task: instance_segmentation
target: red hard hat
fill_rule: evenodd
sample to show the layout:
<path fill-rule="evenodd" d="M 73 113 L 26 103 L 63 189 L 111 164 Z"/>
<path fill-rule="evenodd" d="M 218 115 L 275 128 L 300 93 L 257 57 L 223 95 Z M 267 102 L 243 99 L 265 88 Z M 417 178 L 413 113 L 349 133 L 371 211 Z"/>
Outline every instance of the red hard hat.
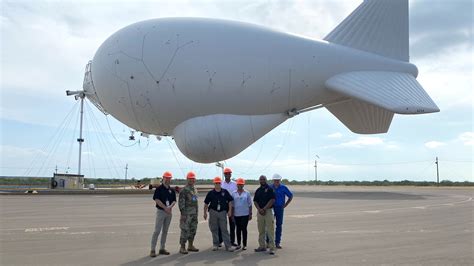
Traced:
<path fill-rule="evenodd" d="M 231 173 L 232 173 L 232 172 L 231 168 L 226 167 L 224 170 L 224 174 Z"/>
<path fill-rule="evenodd" d="M 187 173 L 187 179 L 196 179 L 195 173 L 191 171 Z"/>
<path fill-rule="evenodd" d="M 162 177 L 167 179 L 171 179 L 172 177 L 172 173 L 168 171 L 164 172 Z"/>
<path fill-rule="evenodd" d="M 243 178 L 239 178 L 236 180 L 236 184 L 239 185 L 245 185 L 245 180 Z"/>
<path fill-rule="evenodd" d="M 219 183 L 219 185 L 222 181 L 220 177 L 216 177 L 213 179 L 213 183 Z"/>

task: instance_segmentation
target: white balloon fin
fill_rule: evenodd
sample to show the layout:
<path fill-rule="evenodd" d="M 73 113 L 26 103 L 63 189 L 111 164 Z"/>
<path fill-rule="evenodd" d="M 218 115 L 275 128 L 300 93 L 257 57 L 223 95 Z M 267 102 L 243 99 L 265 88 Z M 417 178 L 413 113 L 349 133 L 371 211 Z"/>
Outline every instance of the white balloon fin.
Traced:
<path fill-rule="evenodd" d="M 358 71 L 339 74 L 327 80 L 325 84 L 328 90 L 380 107 L 394 113 L 403 114 L 417 114 L 439 112 L 439 109 L 430 97 L 412 75 L 406 73 L 394 72 L 372 71 Z"/>
<path fill-rule="evenodd" d="M 365 134 L 369 134 L 386 133 L 388 130 L 392 120 L 394 113 L 384 109 L 358 100 L 352 99 L 350 101 L 338 104 L 327 106 L 326 108 L 344 124 L 348 128 L 354 133 Z"/>
<path fill-rule="evenodd" d="M 331 32 L 323 39 L 329 42 L 346 46 L 403 61 L 409 61 L 409 29 L 408 0 L 366 0 Z"/>
<path fill-rule="evenodd" d="M 189 119 L 183 122 L 176 127 L 173 132 L 173 136 L 176 143 L 181 152 L 187 157 L 195 162 L 204 163 L 210 163 L 228 159 L 238 154 L 271 130 L 286 120 L 289 117 L 283 114 L 251 115 L 214 114 L 216 115 L 201 116 Z"/>

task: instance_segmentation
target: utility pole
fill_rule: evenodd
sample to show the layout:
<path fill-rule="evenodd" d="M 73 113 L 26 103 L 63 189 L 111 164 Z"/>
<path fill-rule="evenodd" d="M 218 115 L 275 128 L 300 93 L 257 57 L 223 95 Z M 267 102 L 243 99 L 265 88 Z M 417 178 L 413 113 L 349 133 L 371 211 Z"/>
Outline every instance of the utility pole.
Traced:
<path fill-rule="evenodd" d="M 66 95 L 68 96 L 72 96 L 73 94 L 76 100 L 80 99 L 81 103 L 80 116 L 80 135 L 78 139 L 77 140 L 79 144 L 79 148 L 78 165 L 78 175 L 82 174 L 81 173 L 81 169 L 82 149 L 82 144 L 84 140 L 82 136 L 83 126 L 83 110 L 85 94 L 83 90 L 73 91 L 66 90 Z"/>
<path fill-rule="evenodd" d="M 127 176 L 128 168 L 128 164 L 127 162 L 125 169 L 125 184 L 127 181 Z"/>
<path fill-rule="evenodd" d="M 435 161 L 437 172 L 437 183 L 439 187 L 439 164 L 438 157 L 436 157 L 436 161 Z"/>
<path fill-rule="evenodd" d="M 56 164 L 55 171 L 56 175 L 58 172 L 58 168 Z"/>
<path fill-rule="evenodd" d="M 217 167 L 221 168 L 221 178 L 225 178 L 223 176 L 224 167 L 224 164 L 220 162 L 216 162 L 215 165 Z"/>
<path fill-rule="evenodd" d="M 315 166 L 314 164 L 315 170 L 315 186 L 317 183 L 317 159 L 315 159 Z M 316 156 L 319 160 L 319 156 L 317 155 Z"/>

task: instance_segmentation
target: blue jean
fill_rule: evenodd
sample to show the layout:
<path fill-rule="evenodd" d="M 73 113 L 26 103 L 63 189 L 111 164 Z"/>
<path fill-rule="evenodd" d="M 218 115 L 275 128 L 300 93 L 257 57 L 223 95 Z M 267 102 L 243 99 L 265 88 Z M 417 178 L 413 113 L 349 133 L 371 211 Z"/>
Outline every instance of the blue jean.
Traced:
<path fill-rule="evenodd" d="M 283 206 L 277 207 L 278 206 L 274 206 L 273 208 L 275 220 L 276 220 L 275 239 L 275 244 L 278 245 L 281 243 L 282 228 L 283 220 L 284 209 Z"/>

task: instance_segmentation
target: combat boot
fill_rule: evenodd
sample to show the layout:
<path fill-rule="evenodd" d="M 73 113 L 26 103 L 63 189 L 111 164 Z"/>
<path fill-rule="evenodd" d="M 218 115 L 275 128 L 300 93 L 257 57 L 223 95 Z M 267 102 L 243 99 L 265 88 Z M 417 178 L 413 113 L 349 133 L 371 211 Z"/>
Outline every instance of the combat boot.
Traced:
<path fill-rule="evenodd" d="M 197 248 L 193 246 L 193 241 L 191 240 L 189 240 L 188 247 L 187 251 L 192 252 L 197 252 L 200 250 L 198 249 Z"/>
<path fill-rule="evenodd" d="M 185 247 L 185 244 L 181 244 L 181 246 L 179 252 L 179 253 L 184 254 L 188 254 L 188 252 Z"/>

